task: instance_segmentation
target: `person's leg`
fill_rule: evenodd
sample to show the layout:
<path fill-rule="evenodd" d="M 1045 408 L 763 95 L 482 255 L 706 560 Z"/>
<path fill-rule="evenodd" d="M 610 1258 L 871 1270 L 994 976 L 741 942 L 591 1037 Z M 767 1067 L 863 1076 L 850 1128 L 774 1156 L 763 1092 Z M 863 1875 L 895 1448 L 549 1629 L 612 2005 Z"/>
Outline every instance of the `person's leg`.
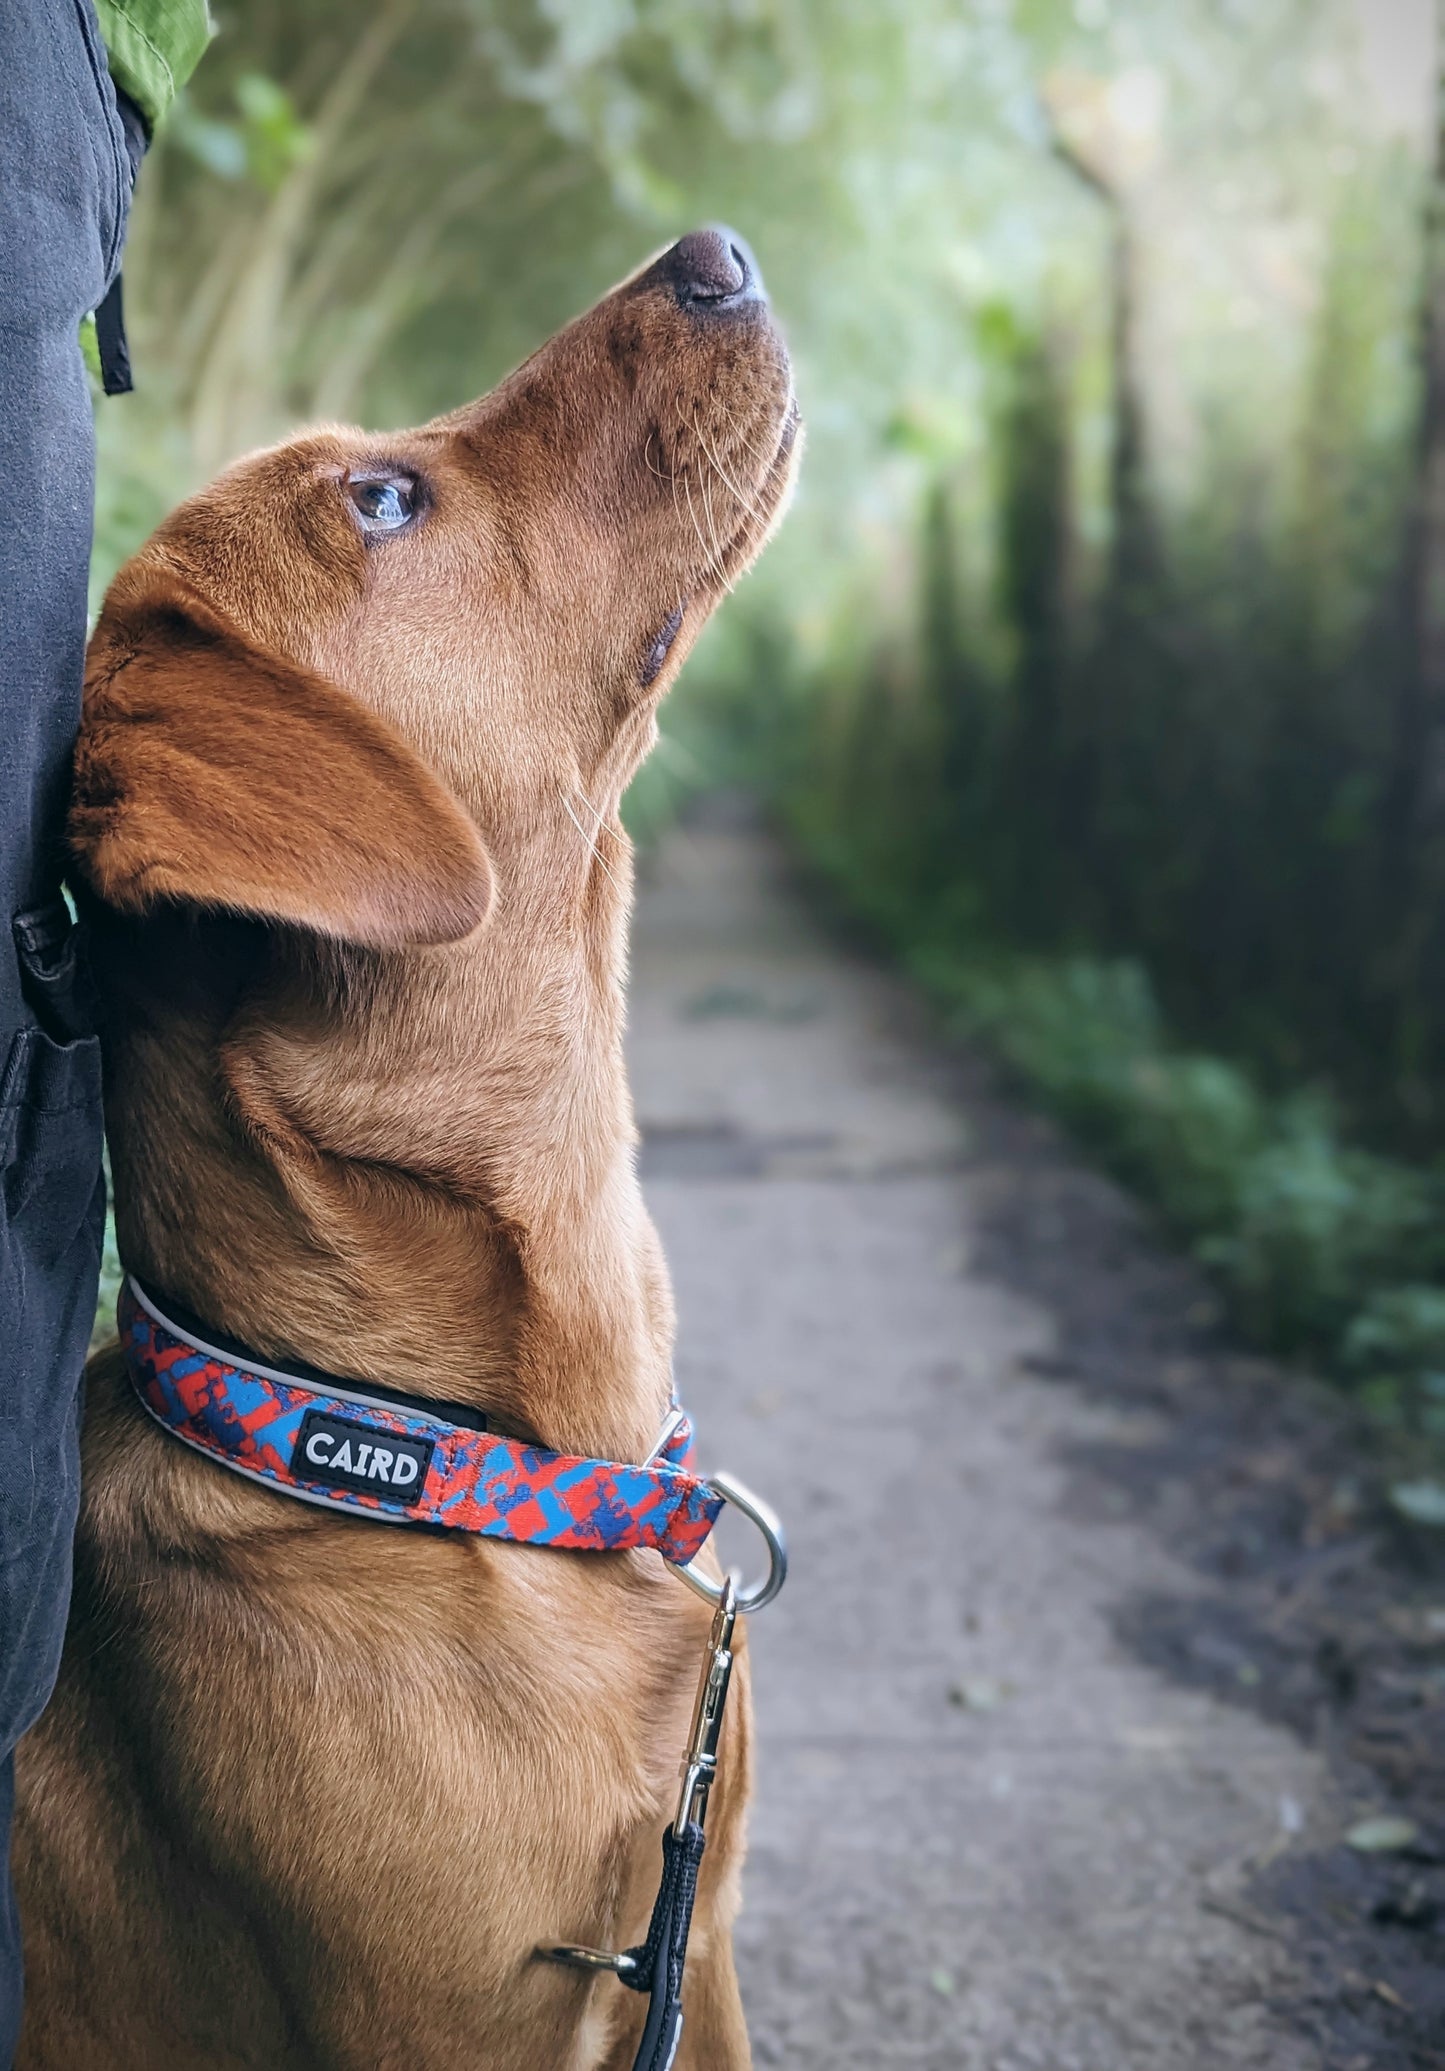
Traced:
<path fill-rule="evenodd" d="M 103 1209 L 98 1043 L 86 1023 L 66 911 L 59 898 L 65 793 L 80 698 L 93 489 L 92 412 L 78 344 L 79 319 L 99 301 L 118 261 L 128 183 L 124 141 L 89 0 L 4 0 L 0 8 L 0 1187 L 0 1969 L 0 2065 L 9 2065 L 19 2024 L 21 1959 L 8 1871 L 12 1749 L 49 1697 L 63 1640 L 76 1503 L 79 1380 L 95 1299 Z"/>

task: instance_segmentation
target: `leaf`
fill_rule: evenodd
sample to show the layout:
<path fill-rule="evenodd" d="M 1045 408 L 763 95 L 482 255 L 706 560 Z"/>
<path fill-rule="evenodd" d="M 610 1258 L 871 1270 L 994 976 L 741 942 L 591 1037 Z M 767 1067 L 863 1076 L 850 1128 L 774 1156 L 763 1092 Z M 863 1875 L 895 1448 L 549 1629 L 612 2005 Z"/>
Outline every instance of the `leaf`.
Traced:
<path fill-rule="evenodd" d="M 248 163 L 246 141 L 241 129 L 235 124 L 199 115 L 183 105 L 174 114 L 168 130 L 171 139 L 195 161 L 223 180 L 236 181 L 243 177 Z"/>
<path fill-rule="evenodd" d="M 1419 1828 L 1414 1821 L 1400 1816 L 1378 1815 L 1359 1821 L 1347 1831 L 1343 1838 L 1346 1845 L 1357 1852 L 1372 1854 L 1397 1853 L 1413 1845 L 1419 1839 Z"/>
<path fill-rule="evenodd" d="M 1393 1508 L 1409 1522 L 1431 1528 L 1445 1528 L 1445 1485 L 1437 1481 L 1423 1479 L 1418 1481 L 1397 1483 L 1389 1489 L 1389 1500 Z"/>
<path fill-rule="evenodd" d="M 268 192 L 276 191 L 289 170 L 310 156 L 315 146 L 315 135 L 300 118 L 288 93 L 277 82 L 258 72 L 246 72 L 234 84 L 234 98 L 242 118 L 248 167 L 255 181 Z"/>
<path fill-rule="evenodd" d="M 974 1712 L 985 1712 L 994 1709 L 1013 1694 L 1013 1686 L 987 1677 L 967 1678 L 950 1688 L 948 1694 L 950 1703 L 960 1708 Z"/>

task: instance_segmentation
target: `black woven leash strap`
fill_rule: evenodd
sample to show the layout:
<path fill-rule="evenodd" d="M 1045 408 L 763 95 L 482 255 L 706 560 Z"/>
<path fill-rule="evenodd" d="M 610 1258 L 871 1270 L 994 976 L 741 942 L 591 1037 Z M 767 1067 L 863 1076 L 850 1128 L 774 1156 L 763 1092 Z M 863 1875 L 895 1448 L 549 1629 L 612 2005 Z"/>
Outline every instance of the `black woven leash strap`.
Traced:
<path fill-rule="evenodd" d="M 690 1821 L 680 1836 L 670 1827 L 663 1838 L 664 1868 L 646 1941 L 628 1952 L 635 1966 L 619 1972 L 620 1980 L 630 1989 L 651 1994 L 648 2015 L 633 2071 L 669 2071 L 677 2051 L 683 2026 L 682 1989 L 688 1939 L 705 1839 L 702 1826 Z"/>

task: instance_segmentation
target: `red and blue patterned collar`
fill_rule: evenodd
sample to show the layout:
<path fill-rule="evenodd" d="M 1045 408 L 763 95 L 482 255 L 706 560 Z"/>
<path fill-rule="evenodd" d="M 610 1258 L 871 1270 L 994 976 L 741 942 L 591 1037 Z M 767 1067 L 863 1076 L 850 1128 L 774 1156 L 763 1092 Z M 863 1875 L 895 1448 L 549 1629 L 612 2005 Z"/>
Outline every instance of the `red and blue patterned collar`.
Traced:
<path fill-rule="evenodd" d="M 649 1462 L 635 1466 L 555 1452 L 489 1431 L 477 1413 L 319 1374 L 269 1367 L 234 1345 L 214 1342 L 192 1318 L 178 1319 L 131 1275 L 123 1283 L 118 1309 L 119 1338 L 130 1377 L 142 1405 L 173 1436 L 228 1468 L 295 1498 L 383 1521 L 442 1527 L 519 1543 L 598 1552 L 651 1547 L 682 1568 L 702 1549 L 727 1498 L 692 1471 L 692 1432 L 685 1412 L 675 1409 Z"/>

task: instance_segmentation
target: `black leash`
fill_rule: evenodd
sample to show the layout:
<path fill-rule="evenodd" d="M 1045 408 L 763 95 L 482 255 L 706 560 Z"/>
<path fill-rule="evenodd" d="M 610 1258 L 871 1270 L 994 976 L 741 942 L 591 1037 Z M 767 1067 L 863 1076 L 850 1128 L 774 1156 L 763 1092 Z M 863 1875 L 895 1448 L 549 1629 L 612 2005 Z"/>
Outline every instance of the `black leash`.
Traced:
<path fill-rule="evenodd" d="M 698 1873 L 705 1846 L 704 1830 L 695 1822 L 690 1822 L 680 1837 L 670 1828 L 663 1839 L 664 1868 L 646 1943 L 630 1952 L 636 1968 L 618 1971 L 619 1980 L 630 1989 L 650 1994 L 648 2014 L 633 2071 L 670 2071 L 680 2040 L 683 2021 L 681 1995 L 688 1939 Z"/>
<path fill-rule="evenodd" d="M 710 1632 L 694 1712 L 677 1815 L 663 1838 L 663 1871 L 645 1943 L 616 1954 L 575 1945 L 540 1946 L 539 1957 L 590 1971 L 612 1971 L 627 1988 L 649 1995 L 649 2009 L 633 2071 L 669 2071 L 677 2051 L 683 2026 L 682 1985 L 698 1875 L 704 1850 L 707 1802 L 717 1769 L 717 1750 L 734 1658 L 732 1645 L 738 1611 L 736 1588 L 730 1579 L 723 1586 Z"/>

